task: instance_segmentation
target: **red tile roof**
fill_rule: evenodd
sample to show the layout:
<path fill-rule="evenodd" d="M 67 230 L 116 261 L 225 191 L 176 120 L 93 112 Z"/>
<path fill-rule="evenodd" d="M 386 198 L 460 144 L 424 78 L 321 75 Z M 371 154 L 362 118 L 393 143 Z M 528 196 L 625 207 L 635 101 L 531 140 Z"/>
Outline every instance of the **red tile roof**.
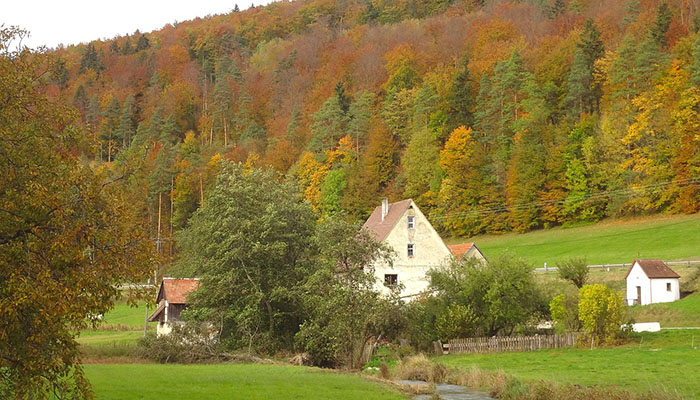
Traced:
<path fill-rule="evenodd" d="M 374 234 L 376 240 L 381 242 L 386 238 L 400 218 L 412 203 L 412 199 L 408 199 L 389 204 L 389 211 L 382 222 L 381 215 L 382 209 L 381 205 L 376 208 L 364 224 L 363 228 Z"/>
<path fill-rule="evenodd" d="M 199 279 L 187 279 L 163 278 L 163 280 L 156 301 L 160 302 L 161 299 L 166 299 L 169 303 L 178 304 L 185 304 L 188 295 L 199 287 Z"/>
<path fill-rule="evenodd" d="M 663 261 L 655 259 L 637 259 L 630 268 L 626 275 L 625 280 L 630 273 L 635 264 L 639 264 L 643 271 L 649 279 L 672 278 L 681 278 L 678 274 L 669 268 Z"/>
<path fill-rule="evenodd" d="M 473 247 L 474 243 L 464 243 L 462 244 L 452 245 L 448 245 L 448 247 L 451 253 L 458 259 L 460 259 Z"/>

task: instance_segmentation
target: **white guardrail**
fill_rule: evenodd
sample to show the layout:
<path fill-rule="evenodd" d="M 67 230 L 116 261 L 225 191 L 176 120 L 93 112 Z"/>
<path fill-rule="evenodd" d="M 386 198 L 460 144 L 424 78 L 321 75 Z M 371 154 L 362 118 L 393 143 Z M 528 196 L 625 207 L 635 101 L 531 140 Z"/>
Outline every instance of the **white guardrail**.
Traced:
<path fill-rule="evenodd" d="M 610 268 L 621 268 L 619 267 L 628 268 L 633 265 L 633 261 L 632 263 L 612 264 L 608 264 L 588 265 L 587 267 L 591 269 L 599 268 L 602 269 L 610 270 Z M 688 266 L 695 265 L 700 265 L 700 261 L 665 261 L 665 264 L 669 266 L 676 265 L 684 265 Z M 556 267 L 548 267 L 546 262 L 544 263 L 544 267 L 536 268 L 535 271 L 540 272 L 556 271 L 559 269 Z"/>

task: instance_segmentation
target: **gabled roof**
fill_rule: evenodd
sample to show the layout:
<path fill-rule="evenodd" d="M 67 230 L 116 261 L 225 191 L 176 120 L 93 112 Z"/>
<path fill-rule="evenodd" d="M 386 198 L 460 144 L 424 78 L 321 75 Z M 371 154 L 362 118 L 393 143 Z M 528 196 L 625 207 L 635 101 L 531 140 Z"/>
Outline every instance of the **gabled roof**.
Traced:
<path fill-rule="evenodd" d="M 639 264 L 641 268 L 645 274 L 649 279 L 672 278 L 681 278 L 678 274 L 669 268 L 663 261 L 656 259 L 637 259 L 630 268 L 626 274 L 625 279 L 628 277 L 635 264 Z"/>
<path fill-rule="evenodd" d="M 381 217 L 382 209 L 381 205 L 376 208 L 364 224 L 363 228 L 374 234 L 376 240 L 380 242 L 384 240 L 389 234 L 400 218 L 412 203 L 412 199 L 408 199 L 393 203 L 390 203 L 388 212 L 383 221 Z"/>
<path fill-rule="evenodd" d="M 474 246 L 474 243 L 465 243 L 461 244 L 453 245 L 448 245 L 448 247 L 450 251 L 455 257 L 455 258 L 460 259 Z"/>
<path fill-rule="evenodd" d="M 199 279 L 187 279 L 163 278 L 156 301 L 159 302 L 164 299 L 173 304 L 185 304 L 188 295 L 199 287 Z"/>

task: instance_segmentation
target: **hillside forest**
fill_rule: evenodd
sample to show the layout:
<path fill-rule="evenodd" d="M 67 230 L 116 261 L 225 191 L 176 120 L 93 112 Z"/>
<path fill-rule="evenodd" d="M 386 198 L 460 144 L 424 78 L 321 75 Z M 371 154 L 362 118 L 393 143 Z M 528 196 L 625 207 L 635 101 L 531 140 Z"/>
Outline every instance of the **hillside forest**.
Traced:
<path fill-rule="evenodd" d="M 663 213 L 694 213 L 699 210 L 700 156 L 700 1 L 502 0 L 302 0 L 266 5 L 164 26 L 161 30 L 47 50 L 56 61 L 45 77 L 48 95 L 75 107 L 88 140 L 80 152 L 84 163 L 117 176 L 148 223 L 164 254 L 174 255 L 173 238 L 205 200 L 223 159 L 274 169 L 279 180 L 293 180 L 320 217 L 341 213 L 361 222 L 383 198 L 413 198 L 442 233 L 455 236 L 530 230 L 593 221 L 608 217 Z"/>

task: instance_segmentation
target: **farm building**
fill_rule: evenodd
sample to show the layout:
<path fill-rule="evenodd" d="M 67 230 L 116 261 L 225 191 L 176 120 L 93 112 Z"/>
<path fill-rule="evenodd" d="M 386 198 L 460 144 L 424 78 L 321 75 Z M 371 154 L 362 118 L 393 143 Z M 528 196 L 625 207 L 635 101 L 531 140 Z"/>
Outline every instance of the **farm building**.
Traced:
<path fill-rule="evenodd" d="M 627 286 L 627 301 L 628 305 L 645 305 L 655 303 L 672 302 L 680 299 L 680 292 L 679 275 L 668 267 L 663 261 L 652 259 L 642 259 L 634 261 L 625 278 Z"/>
<path fill-rule="evenodd" d="M 400 296 L 410 298 L 423 292 L 429 284 L 426 274 L 430 269 L 445 263 L 453 254 L 412 199 L 408 199 L 393 203 L 384 198 L 381 205 L 377 207 L 362 227 L 374 235 L 376 240 L 386 243 L 395 250 L 396 254 L 393 265 L 379 263 L 374 265 L 378 288 L 388 294 L 389 287 L 400 284 L 404 286 Z M 483 257 L 477 247 L 473 246 L 476 251 L 466 251 L 461 255 Z"/>
<path fill-rule="evenodd" d="M 448 248 L 456 259 L 461 260 L 466 258 L 473 257 L 478 259 L 482 261 L 486 261 L 485 257 L 481 251 L 476 245 L 475 243 L 462 243 L 464 244 L 453 245 L 449 245 Z"/>
<path fill-rule="evenodd" d="M 186 305 L 187 296 L 199 287 L 199 279 L 180 279 L 164 277 L 160 286 L 156 300 L 157 306 L 156 310 L 148 318 L 148 322 L 158 322 L 157 331 L 157 336 L 166 335 L 172 331 L 172 325 L 181 321 L 180 313 L 185 309 Z"/>

